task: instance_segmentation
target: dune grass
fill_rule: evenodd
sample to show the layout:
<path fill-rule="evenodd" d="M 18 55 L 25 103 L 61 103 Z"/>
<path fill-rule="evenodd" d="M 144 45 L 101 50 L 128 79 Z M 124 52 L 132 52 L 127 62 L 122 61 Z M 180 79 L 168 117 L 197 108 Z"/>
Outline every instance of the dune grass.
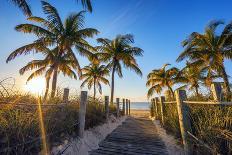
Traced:
<path fill-rule="evenodd" d="M 0 154 L 34 154 L 40 152 L 41 150 L 40 130 L 38 106 L 32 106 L 26 105 L 22 106 L 18 106 L 17 103 L 37 104 L 38 102 L 36 97 L 26 94 L 28 95 L 13 95 L 6 98 L 1 98 L 0 113 Z M 51 106 L 42 108 L 42 114 L 43 116 L 48 145 L 51 147 L 61 144 L 65 140 L 72 138 L 77 137 L 78 125 L 79 97 L 75 97 L 77 98 L 71 100 L 69 104 L 62 106 Z M 100 99 L 94 100 L 90 97 L 88 97 L 88 102 L 86 110 L 86 121 L 85 128 L 87 129 L 103 123 L 106 121 L 105 116 L 105 112 L 104 105 Z M 62 101 L 61 98 L 58 97 L 51 103 L 59 105 Z M 115 113 L 116 109 L 114 105 L 110 105 L 110 112 Z M 50 104 L 52 100 L 48 99 L 46 104 Z"/>
<path fill-rule="evenodd" d="M 200 105 L 188 104 L 189 109 L 189 115 L 191 119 L 191 126 L 193 134 L 200 140 L 202 141 L 212 149 L 210 150 L 203 146 L 198 143 L 200 142 L 195 141 L 189 136 L 188 140 L 193 144 L 195 153 L 198 154 L 211 154 L 209 153 L 232 154 L 232 106 L 212 105 Z M 179 124 L 177 109 L 176 104 L 164 104 L 164 127 L 168 133 L 174 135 L 180 142 L 181 138 Z M 207 95 L 208 96 L 200 96 L 200 98 L 196 99 L 198 97 L 194 96 L 189 97 L 188 100 L 197 101 L 205 101 L 210 100 L 211 96 Z M 160 112 L 158 114 L 158 118 L 160 121 Z M 160 110 L 158 105 L 158 112 Z"/>

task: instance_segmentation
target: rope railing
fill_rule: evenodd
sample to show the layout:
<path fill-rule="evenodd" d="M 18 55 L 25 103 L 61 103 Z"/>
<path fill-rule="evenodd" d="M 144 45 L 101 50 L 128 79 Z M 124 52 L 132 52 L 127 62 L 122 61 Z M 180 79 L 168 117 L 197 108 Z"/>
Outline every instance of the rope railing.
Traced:
<path fill-rule="evenodd" d="M 213 105 L 232 105 L 232 102 L 225 102 L 211 101 L 183 101 L 184 103 L 191 104 L 198 104 Z"/>

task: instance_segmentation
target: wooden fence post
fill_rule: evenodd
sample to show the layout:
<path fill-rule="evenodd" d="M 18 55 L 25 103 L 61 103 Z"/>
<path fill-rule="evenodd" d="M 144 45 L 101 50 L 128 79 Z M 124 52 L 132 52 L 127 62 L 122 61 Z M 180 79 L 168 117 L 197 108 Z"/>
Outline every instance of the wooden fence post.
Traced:
<path fill-rule="evenodd" d="M 152 109 L 151 113 L 151 117 L 155 117 L 156 113 L 155 115 L 155 102 L 153 101 L 155 101 L 153 97 L 151 100 L 151 111 Z"/>
<path fill-rule="evenodd" d="M 86 107 L 87 103 L 87 91 L 81 91 L 80 105 L 79 114 L 79 132 L 78 134 L 80 138 L 83 138 L 84 135 L 85 123 Z"/>
<path fill-rule="evenodd" d="M 160 107 L 161 121 L 162 125 L 164 125 L 164 112 L 163 111 L 164 107 L 165 97 L 164 96 L 160 96 Z"/>
<path fill-rule="evenodd" d="M 68 88 L 64 88 L 63 99 L 63 100 L 66 104 L 68 101 L 69 93 L 69 89 Z"/>
<path fill-rule="evenodd" d="M 109 116 L 109 96 L 105 96 L 105 113 L 106 119 L 108 122 Z"/>
<path fill-rule="evenodd" d="M 123 97 L 123 115 L 125 115 L 125 99 Z"/>
<path fill-rule="evenodd" d="M 213 97 L 215 101 L 221 101 L 223 96 L 222 91 L 221 83 L 217 82 L 213 82 L 211 85 L 211 89 Z"/>
<path fill-rule="evenodd" d="M 155 105 L 155 110 L 156 116 L 155 116 L 157 120 L 159 116 L 158 110 L 158 106 L 159 98 L 157 97 L 155 97 L 155 103 L 154 101 Z"/>
<path fill-rule="evenodd" d="M 130 114 L 130 105 L 131 103 L 129 99 L 129 101 L 129 116 Z"/>
<path fill-rule="evenodd" d="M 177 108 L 178 112 L 179 122 L 181 134 L 182 140 L 184 147 L 185 154 L 191 154 L 191 147 L 188 142 L 187 139 L 187 132 L 188 130 L 191 134 L 191 128 L 190 119 L 188 113 L 188 108 L 186 103 L 183 102 L 186 101 L 187 97 L 186 92 L 185 90 L 176 90 L 175 93 L 176 100 L 177 104 Z"/>
<path fill-rule="evenodd" d="M 117 98 L 116 97 L 116 102 L 117 106 L 116 104 L 117 108 L 117 117 L 119 117 L 120 108 L 119 105 L 119 100 L 121 99 Z"/>
<path fill-rule="evenodd" d="M 126 99 L 126 115 L 128 115 L 128 99 Z"/>

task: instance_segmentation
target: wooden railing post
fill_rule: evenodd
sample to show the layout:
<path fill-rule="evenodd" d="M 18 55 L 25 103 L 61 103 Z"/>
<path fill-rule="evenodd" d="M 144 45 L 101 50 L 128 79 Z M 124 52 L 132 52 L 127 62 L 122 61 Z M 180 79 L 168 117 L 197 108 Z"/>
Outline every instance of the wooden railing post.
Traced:
<path fill-rule="evenodd" d="M 213 97 L 215 101 L 221 101 L 223 97 L 221 83 L 217 82 L 215 82 L 211 84 L 211 89 Z"/>
<path fill-rule="evenodd" d="M 69 89 L 68 88 L 64 88 L 63 98 L 63 102 L 67 103 L 68 101 L 69 93 Z"/>
<path fill-rule="evenodd" d="M 128 115 L 128 99 L 126 99 L 126 115 Z"/>
<path fill-rule="evenodd" d="M 162 125 L 164 125 L 164 115 L 163 111 L 164 107 L 165 97 L 164 96 L 160 96 L 160 107 L 161 121 Z"/>
<path fill-rule="evenodd" d="M 105 96 L 105 113 L 106 119 L 108 122 L 109 116 L 109 96 Z"/>
<path fill-rule="evenodd" d="M 125 99 L 123 97 L 123 115 L 125 115 Z"/>
<path fill-rule="evenodd" d="M 177 108 L 178 112 L 179 122 L 181 134 L 182 140 L 184 147 L 185 154 L 191 154 L 191 148 L 187 140 L 187 132 L 189 131 L 191 134 L 190 118 L 189 120 L 188 109 L 187 104 L 183 102 L 187 100 L 187 96 L 185 90 L 176 90 L 175 93 L 176 100 L 177 104 Z"/>
<path fill-rule="evenodd" d="M 81 91 L 80 103 L 79 116 L 79 132 L 78 134 L 80 138 L 83 138 L 84 135 L 85 123 L 86 107 L 87 103 L 87 91 Z"/>
<path fill-rule="evenodd" d="M 158 110 L 158 106 L 159 98 L 157 97 L 155 97 L 155 101 L 154 102 L 155 106 L 155 110 L 156 116 L 155 116 L 157 120 L 159 116 Z"/>
<path fill-rule="evenodd" d="M 130 114 L 130 105 L 131 103 L 129 99 L 129 101 L 129 116 Z"/>
<path fill-rule="evenodd" d="M 117 117 L 119 117 L 120 108 L 119 104 L 120 100 L 119 98 L 116 98 L 116 102 L 117 106 L 116 104 L 117 108 Z"/>

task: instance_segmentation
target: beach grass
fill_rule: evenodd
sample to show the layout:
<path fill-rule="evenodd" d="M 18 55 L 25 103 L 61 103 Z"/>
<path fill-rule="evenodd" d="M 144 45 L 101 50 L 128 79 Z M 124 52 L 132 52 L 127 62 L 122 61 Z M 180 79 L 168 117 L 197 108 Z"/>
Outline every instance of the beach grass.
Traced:
<path fill-rule="evenodd" d="M 32 95 L 27 94 L 25 95 L 19 94 L 21 95 L 13 95 L 9 97 L 0 99 L 2 102 L 0 106 L 0 138 L 1 136 L 0 145 L 0 154 L 34 154 L 40 152 L 42 144 L 40 139 L 41 135 L 40 133 L 39 116 L 38 106 L 34 106 L 28 105 L 19 106 L 16 104 L 22 102 L 30 104 L 38 104 L 37 98 Z M 50 106 L 42 107 L 42 113 L 47 139 L 48 147 L 56 146 L 71 138 L 77 137 L 78 129 L 78 123 L 79 101 L 77 96 L 76 99 L 70 100 L 69 104 L 62 106 Z M 101 100 L 95 100 L 94 101 L 92 97 L 88 97 L 88 101 L 86 113 L 86 119 L 85 128 L 88 129 L 106 122 L 104 105 Z M 61 98 L 58 97 L 51 103 L 59 105 L 62 101 Z M 116 109 L 114 105 L 110 105 L 110 111 L 115 113 Z M 49 98 L 46 103 L 49 104 Z"/>

